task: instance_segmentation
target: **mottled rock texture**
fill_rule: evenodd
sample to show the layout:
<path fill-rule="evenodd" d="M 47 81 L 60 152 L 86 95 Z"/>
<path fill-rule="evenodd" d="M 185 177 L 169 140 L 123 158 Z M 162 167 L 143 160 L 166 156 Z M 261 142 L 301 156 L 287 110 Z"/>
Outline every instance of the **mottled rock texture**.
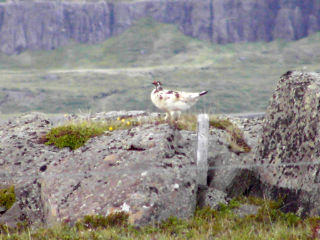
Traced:
<path fill-rule="evenodd" d="M 318 0 L 302 1 L 262 0 L 178 0 L 174 1 L 168 0 L 152 0 L 129 3 L 108 3 L 103 1 L 95 3 L 47 2 L 34 2 L 28 1 L 5 3 L 0 3 L 0 50 L 9 55 L 19 53 L 27 49 L 32 50 L 44 49 L 49 50 L 65 45 L 72 39 L 79 43 L 96 44 L 112 36 L 118 35 L 132 26 L 138 18 L 150 17 L 160 22 L 178 25 L 181 32 L 189 36 L 204 40 L 222 44 L 236 42 L 269 41 L 279 38 L 287 40 L 295 40 L 320 30 L 320 7 Z"/>
<path fill-rule="evenodd" d="M 195 159 L 190 158 L 184 142 L 178 132 L 166 124 L 157 125 L 151 124 L 146 124 L 129 130 L 121 130 L 112 132 L 112 134 L 93 138 L 84 146 L 61 158 L 60 157 L 47 169 L 48 178 L 44 177 L 41 183 L 42 197 L 45 203 L 45 211 L 46 221 L 50 224 L 63 221 L 73 222 L 85 215 L 94 214 L 107 215 L 115 211 L 128 210 L 130 223 L 137 225 L 143 225 L 165 219 L 173 215 L 183 219 L 192 215 L 196 206 L 196 176 Z"/>
<path fill-rule="evenodd" d="M 186 218 L 193 214 L 197 203 L 201 206 L 208 205 L 215 207 L 220 202 L 226 203 L 226 199 L 233 195 L 243 193 L 244 187 L 232 188 L 236 185 L 240 187 L 243 181 L 241 177 L 242 169 L 237 164 L 236 168 L 219 169 L 220 176 L 216 171 L 208 171 L 208 186 L 199 187 L 196 183 L 196 157 L 197 133 L 184 130 L 179 131 L 166 124 L 148 123 L 149 117 L 158 117 L 157 113 L 149 113 L 142 111 L 121 111 L 77 116 L 70 116 L 70 120 L 90 119 L 92 121 L 101 121 L 120 118 L 138 117 L 147 123 L 127 130 L 116 130 L 91 139 L 83 146 L 73 151 L 67 148 L 59 149 L 53 146 L 45 146 L 40 138 L 53 127 L 52 122 L 56 125 L 63 124 L 63 119 L 50 119 L 42 113 L 31 113 L 8 121 L 0 126 L 0 179 L 3 186 L 15 185 L 17 202 L 9 209 L 0 213 L 0 222 L 13 226 L 20 221 L 26 221 L 35 226 L 39 224 L 53 224 L 61 222 L 73 223 L 78 219 L 89 214 L 100 214 L 105 215 L 120 210 L 129 211 L 129 221 L 136 225 L 145 225 L 168 218 L 172 215 L 182 218 Z M 221 163 L 231 164 L 230 159 L 235 159 L 241 164 L 242 156 L 229 151 L 225 131 L 211 131 L 209 139 L 210 145 L 209 149 L 210 165 L 225 168 Z M 248 131 L 249 137 L 256 138 L 248 126 L 258 126 L 260 121 L 250 121 L 237 119 L 238 124 Z M 218 165 L 213 165 L 216 160 Z"/>
<path fill-rule="evenodd" d="M 44 223 L 52 224 L 64 221 L 73 224 L 77 219 L 89 214 L 100 214 L 104 215 L 121 210 L 128 211 L 130 215 L 129 221 L 136 225 L 142 225 L 165 219 L 173 215 L 183 218 L 189 217 L 195 211 L 197 190 L 196 179 L 196 163 L 193 157 L 195 149 L 178 131 L 167 124 L 146 124 L 127 130 L 118 130 L 93 138 L 82 147 L 74 151 L 67 148 L 59 149 L 53 146 L 46 146 L 40 138 L 53 127 L 47 117 L 40 113 L 31 113 L 9 121 L 0 126 L 0 178 L 3 186 L 15 185 L 17 201 L 8 211 L 0 214 L 0 221 L 12 226 L 21 221 L 27 221 L 33 225 Z M 148 118 L 149 114 L 143 111 L 101 113 L 90 116 L 72 116 L 73 119 L 89 118 L 93 121 L 97 121 L 120 117 L 143 117 Z"/>
<path fill-rule="evenodd" d="M 27 220 L 32 224 L 43 221 L 44 219 L 42 202 L 40 200 L 40 188 L 37 180 L 41 173 L 45 171 L 47 167 L 57 154 L 58 150 L 47 146 L 39 142 L 39 138 L 44 134 L 50 130 L 50 123 L 48 119 L 44 114 L 39 113 L 35 113 L 22 116 L 8 121 L 7 123 L 0 126 L 0 177 L 2 185 L 14 185 L 17 199 L 18 199 L 12 208 L 16 209 L 20 209 L 21 213 L 18 217 L 14 214 L 9 219 L 13 226 L 16 221 L 22 221 Z M 8 223 L 8 215 L 3 217 Z M 64 152 L 69 150 L 65 149 L 59 152 Z M 1 222 L 2 217 L 0 217 Z"/>
<path fill-rule="evenodd" d="M 276 90 L 270 102 L 262 128 L 261 138 L 259 140 L 256 155 L 255 163 L 266 165 L 257 169 L 257 175 L 261 181 L 260 186 L 261 194 L 274 198 L 281 196 L 286 198 L 285 210 L 292 211 L 302 215 L 309 213 L 315 215 L 320 215 L 320 199 L 319 195 L 320 191 L 319 185 L 320 129 L 319 113 L 320 107 L 320 74 L 307 72 L 295 71 L 289 71 L 281 77 Z"/>

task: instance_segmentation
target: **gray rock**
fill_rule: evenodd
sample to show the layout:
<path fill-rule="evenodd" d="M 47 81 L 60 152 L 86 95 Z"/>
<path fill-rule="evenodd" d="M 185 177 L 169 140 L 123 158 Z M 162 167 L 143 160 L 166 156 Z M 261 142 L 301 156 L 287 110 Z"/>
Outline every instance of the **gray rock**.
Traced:
<path fill-rule="evenodd" d="M 284 210 L 293 212 L 303 216 L 307 214 L 316 215 L 320 215 L 320 199 L 319 197 L 320 187 L 318 179 L 319 171 L 319 159 L 320 137 L 319 113 L 320 105 L 319 101 L 320 83 L 320 74 L 318 73 L 295 71 L 289 71 L 281 77 L 276 90 L 270 102 L 262 128 L 262 131 L 255 157 L 255 164 L 265 164 L 257 169 L 257 176 L 261 182 L 260 196 L 264 195 L 270 198 L 276 198 L 280 196 L 286 196 Z"/>
<path fill-rule="evenodd" d="M 0 158 L 2 161 L 0 172 L 1 180 L 2 184 L 10 186 L 10 185 L 14 185 L 17 199 L 16 205 L 17 204 L 23 214 L 20 216 L 19 220 L 26 220 L 27 217 L 31 224 L 35 224 L 37 222 L 42 222 L 44 217 L 42 203 L 40 197 L 40 186 L 37 179 L 54 158 L 58 151 L 62 154 L 62 153 L 70 151 L 68 149 L 58 150 L 57 148 L 46 146 L 38 140 L 52 127 L 47 117 L 41 113 L 31 113 L 11 120 L 0 126 Z M 10 213 L 8 210 L 5 215 Z"/>
<path fill-rule="evenodd" d="M 1 206 L 0 207 L 0 214 L 2 214 L 6 212 L 7 210 L 5 207 Z"/>
<path fill-rule="evenodd" d="M 219 207 L 219 203 L 228 204 L 227 200 L 226 202 L 227 194 L 224 192 L 213 188 L 209 188 L 206 192 L 205 198 L 205 202 L 202 204 L 205 206 L 209 206 L 214 209 Z"/>
<path fill-rule="evenodd" d="M 209 144 L 208 162 L 209 166 L 208 177 L 208 183 L 210 187 L 225 192 L 229 198 L 231 198 L 242 194 L 253 187 L 252 182 L 255 178 L 253 165 L 254 161 L 255 149 L 257 145 L 258 138 L 260 134 L 262 118 L 247 119 L 243 118 L 234 118 L 230 119 L 235 125 L 243 131 L 246 142 L 251 148 L 253 152 L 245 153 L 239 153 L 232 151 L 229 146 L 227 131 L 216 129 L 211 129 L 211 134 Z"/>
<path fill-rule="evenodd" d="M 17 202 L 13 204 L 13 206 L 2 215 L 0 215 L 0 223 L 3 224 L 4 224 L 9 227 L 12 228 L 16 227 L 18 223 L 21 223 L 21 221 L 25 221 L 26 219 L 22 216 L 24 216 L 23 210 L 22 212 L 21 208 Z"/>
<path fill-rule="evenodd" d="M 118 130 L 92 139 L 84 146 L 74 151 L 44 145 L 40 138 L 53 127 L 47 117 L 40 113 L 31 113 L 9 121 L 0 126 L 0 156 L 2 160 L 0 175 L 4 185 L 14 185 L 17 200 L 13 207 L 4 213 L 0 219 L 0 223 L 9 222 L 14 226 L 17 222 L 26 220 L 35 227 L 39 224 L 65 221 L 70 223 L 87 214 L 108 214 L 118 210 L 124 210 L 130 212 L 130 220 L 133 224 L 142 225 L 168 218 L 172 215 L 183 218 L 192 215 L 196 205 L 196 172 L 194 155 L 195 148 L 176 130 L 167 125 L 146 124 L 127 130 Z M 95 121 L 108 120 L 120 117 L 148 116 L 148 113 L 141 111 L 125 112 L 121 111 L 80 116 L 72 116 L 73 120 L 89 118 Z"/>
<path fill-rule="evenodd" d="M 172 215 L 182 218 L 186 218 L 192 215 L 196 205 L 196 175 L 195 160 L 188 157 L 188 152 L 180 153 L 185 141 L 178 131 L 174 130 L 166 124 L 157 125 L 146 124 L 129 130 L 115 131 L 109 134 L 91 139 L 82 147 L 65 156 L 57 158 L 49 167 L 41 182 L 41 197 L 45 207 L 45 219 L 48 224 L 65 221 L 72 223 L 85 215 L 92 214 L 107 215 L 115 211 L 125 210 L 130 214 L 130 222 L 136 225 L 142 225 L 168 218 Z"/>

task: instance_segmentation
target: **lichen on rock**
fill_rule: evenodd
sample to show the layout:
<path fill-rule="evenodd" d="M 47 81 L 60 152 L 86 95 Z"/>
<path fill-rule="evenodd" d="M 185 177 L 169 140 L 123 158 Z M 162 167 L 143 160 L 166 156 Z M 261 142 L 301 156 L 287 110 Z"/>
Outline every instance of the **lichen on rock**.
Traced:
<path fill-rule="evenodd" d="M 264 186 L 263 193 L 269 196 L 274 197 L 278 194 L 290 196 L 290 204 L 286 204 L 289 211 L 300 211 L 303 215 L 310 211 L 314 214 L 320 214 L 319 201 L 316 196 L 319 190 L 318 174 L 319 176 L 320 142 L 320 120 L 319 116 L 320 104 L 320 73 L 296 71 L 289 71 L 280 78 L 277 88 L 270 102 L 262 128 L 262 133 L 260 137 L 256 154 L 255 163 L 265 165 L 257 170 L 258 174 Z"/>

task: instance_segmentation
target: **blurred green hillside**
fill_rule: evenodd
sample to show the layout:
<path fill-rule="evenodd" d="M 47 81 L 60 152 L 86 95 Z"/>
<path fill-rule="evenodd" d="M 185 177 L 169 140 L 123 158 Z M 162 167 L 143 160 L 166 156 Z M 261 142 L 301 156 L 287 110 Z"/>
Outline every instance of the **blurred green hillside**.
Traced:
<path fill-rule="evenodd" d="M 150 93 L 153 88 L 152 81 L 161 80 L 165 88 L 178 90 L 193 91 L 210 90 L 209 94 L 205 95 L 190 111 L 195 112 L 224 113 L 258 112 L 265 111 L 280 76 L 289 70 L 299 69 L 309 71 L 320 71 L 320 32 L 295 42 L 286 42 L 282 40 L 278 40 L 271 42 L 244 43 L 221 45 L 201 41 L 185 36 L 179 32 L 177 26 L 157 23 L 150 19 L 140 19 L 135 26 L 119 36 L 111 38 L 98 45 L 88 45 L 72 43 L 68 46 L 50 51 L 25 52 L 19 55 L 12 56 L 0 55 L 0 109 L 3 119 L 13 115 L 19 115 L 24 112 L 37 111 L 48 113 L 66 113 L 93 112 L 117 110 L 144 110 L 157 111 L 150 101 Z"/>

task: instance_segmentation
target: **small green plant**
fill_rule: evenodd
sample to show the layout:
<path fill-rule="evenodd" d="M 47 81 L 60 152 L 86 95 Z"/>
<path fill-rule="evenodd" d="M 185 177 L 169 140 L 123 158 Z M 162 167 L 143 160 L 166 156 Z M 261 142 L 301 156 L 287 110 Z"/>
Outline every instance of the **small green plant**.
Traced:
<path fill-rule="evenodd" d="M 13 185 L 8 188 L 0 189 L 0 206 L 2 206 L 8 209 L 15 203 L 16 199 L 14 187 Z"/>
<path fill-rule="evenodd" d="M 127 129 L 131 127 L 137 123 L 132 119 L 122 119 L 118 118 L 116 121 L 102 122 L 96 122 L 88 120 L 74 121 L 69 121 L 66 125 L 60 126 L 53 128 L 45 135 L 41 141 L 48 145 L 52 144 L 60 148 L 69 147 L 73 150 L 78 148 L 84 145 L 88 140 L 92 138 L 100 135 L 106 132 L 110 133 L 111 132 L 118 129 Z"/>
<path fill-rule="evenodd" d="M 221 119 L 213 115 L 209 117 L 209 126 L 215 128 L 225 130 L 229 135 L 228 141 L 230 145 L 230 150 L 237 153 L 249 152 L 252 150 L 249 145 L 245 142 L 243 134 L 243 131 L 240 129 L 227 118 L 228 119 Z"/>
<path fill-rule="evenodd" d="M 73 125 L 68 125 L 66 126 L 61 126 L 51 129 L 51 131 L 45 135 L 45 139 L 48 140 L 44 143 L 47 145 L 53 144 L 58 147 L 61 148 L 66 147 L 70 147 L 71 149 L 75 149 L 80 147 L 84 145 L 90 138 L 100 135 L 103 131 L 102 131 L 98 129 L 89 127 Z"/>
<path fill-rule="evenodd" d="M 215 116 L 211 115 L 210 117 L 209 115 L 209 126 L 215 128 L 224 130 L 228 127 L 233 125 L 233 123 L 228 119 L 221 119 Z"/>

